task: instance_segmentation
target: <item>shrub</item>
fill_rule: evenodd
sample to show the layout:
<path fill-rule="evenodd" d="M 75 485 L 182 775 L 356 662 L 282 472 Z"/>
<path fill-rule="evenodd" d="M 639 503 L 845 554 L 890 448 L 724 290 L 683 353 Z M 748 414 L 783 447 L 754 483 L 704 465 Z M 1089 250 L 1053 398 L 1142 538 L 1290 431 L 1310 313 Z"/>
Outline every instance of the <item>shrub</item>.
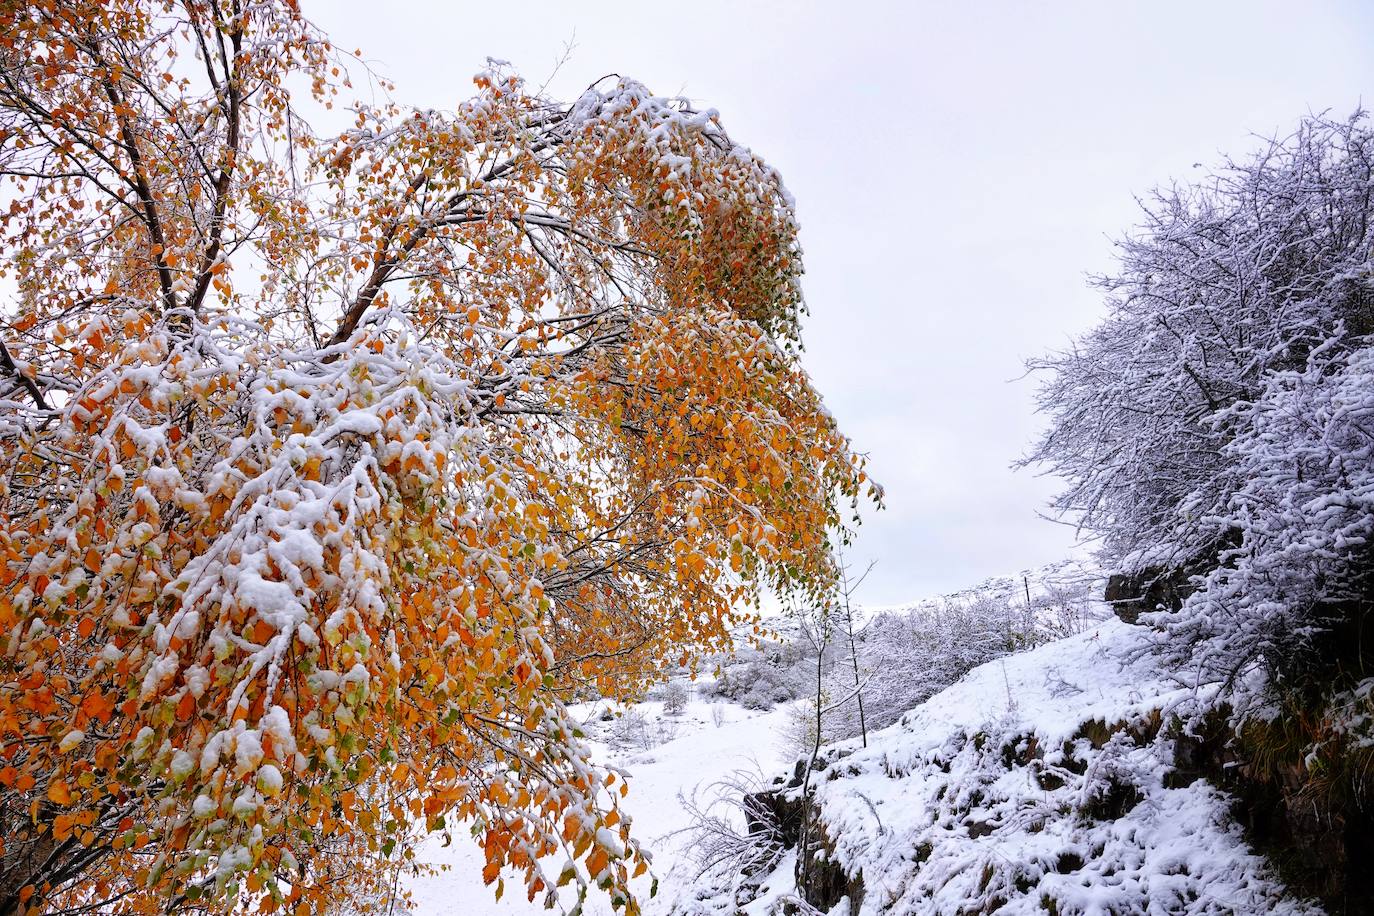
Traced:
<path fill-rule="evenodd" d="M 680 716 L 685 709 L 690 698 L 690 692 L 687 686 L 680 680 L 672 680 L 663 687 L 661 694 L 664 710 L 669 716 Z"/>

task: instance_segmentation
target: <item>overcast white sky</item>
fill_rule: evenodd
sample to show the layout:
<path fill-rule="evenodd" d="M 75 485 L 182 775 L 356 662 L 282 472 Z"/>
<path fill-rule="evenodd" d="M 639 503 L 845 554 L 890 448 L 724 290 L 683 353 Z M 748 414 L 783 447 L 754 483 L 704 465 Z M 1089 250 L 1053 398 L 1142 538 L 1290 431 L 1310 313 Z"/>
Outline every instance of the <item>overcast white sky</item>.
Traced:
<path fill-rule="evenodd" d="M 486 3 L 355 0 L 302 0 L 307 15 L 398 83 L 398 101 L 448 109 L 471 92 L 471 78 L 489 55 L 511 61 L 532 83 L 544 82 L 569 43 L 573 54 L 551 83 L 551 95 L 569 100 L 603 73 L 632 75 L 660 94 L 682 94 L 720 111 L 728 132 L 778 166 L 798 202 L 807 272 L 806 364 L 832 409 L 887 489 L 888 508 L 863 524 L 856 562 L 879 561 L 860 598 L 866 603 L 895 603 L 1063 558 L 1074 546 L 1073 531 L 1037 517 L 1054 483 L 1008 467 L 1034 437 L 1033 382 L 1019 379 L 1024 358 L 1061 346 L 1102 312 L 1084 274 L 1110 269 L 1112 237 L 1137 220 L 1133 195 L 1250 145 L 1250 135 L 1284 130 L 1309 109 L 1346 114 L 1364 100 L 1374 106 L 1374 2 L 935 2 L 697 0 L 687 3 L 550 0 Z"/>

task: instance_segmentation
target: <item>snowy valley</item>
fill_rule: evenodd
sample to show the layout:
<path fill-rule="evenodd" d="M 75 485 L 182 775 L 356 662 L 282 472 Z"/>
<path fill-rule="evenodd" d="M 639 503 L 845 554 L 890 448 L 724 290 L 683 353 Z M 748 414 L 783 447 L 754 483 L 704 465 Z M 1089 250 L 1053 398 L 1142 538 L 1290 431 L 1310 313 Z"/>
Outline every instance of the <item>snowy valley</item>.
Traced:
<path fill-rule="evenodd" d="M 654 878 L 646 874 L 636 881 L 635 891 L 643 896 L 646 913 L 667 913 L 680 896 L 690 894 L 694 869 L 688 851 L 689 837 L 683 833 L 693 823 L 679 796 L 742 772 L 761 779 L 791 765 L 783 737 L 789 709 L 784 705 L 768 711 L 749 710 L 737 705 L 693 699 L 678 717 L 664 714 L 661 703 L 650 701 L 630 707 L 655 727 L 664 727 L 673 737 L 643 750 L 616 741 L 613 722 L 600 722 L 597 706 L 580 709 L 599 759 L 628 770 L 631 788 L 624 802 L 637 834 L 654 855 L 653 872 L 659 883 L 657 895 L 649 897 Z M 542 897 L 530 902 L 517 890 L 497 901 L 478 879 L 484 861 L 481 849 L 462 833 L 448 845 L 433 837 L 419 851 L 420 858 L 449 869 L 410 880 L 414 916 L 439 916 L 459 911 L 476 916 L 546 913 Z M 595 895 L 588 897 L 583 911 L 589 914 L 613 913 L 609 899 Z"/>

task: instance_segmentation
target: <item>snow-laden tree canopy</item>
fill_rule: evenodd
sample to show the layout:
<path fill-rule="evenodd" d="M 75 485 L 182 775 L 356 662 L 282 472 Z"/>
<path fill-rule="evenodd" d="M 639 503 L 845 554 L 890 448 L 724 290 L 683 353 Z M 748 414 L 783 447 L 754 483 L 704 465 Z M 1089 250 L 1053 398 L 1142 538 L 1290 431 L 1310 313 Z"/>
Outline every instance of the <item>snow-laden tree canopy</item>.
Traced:
<path fill-rule="evenodd" d="M 342 135 L 316 136 L 297 103 L 341 105 L 351 64 L 287 2 L 105 2 L 7 4 L 0 13 L 0 253 L 8 287 L 0 338 L 0 913 L 31 903 L 146 911 L 176 899 L 223 907 L 237 900 L 310 912 L 378 900 L 408 856 L 416 828 L 473 830 L 486 851 L 489 884 L 511 866 L 532 898 L 568 881 L 602 888 L 631 909 L 625 882 L 646 864 L 617 808 L 623 777 L 593 765 L 563 704 L 586 684 L 611 697 L 635 694 L 666 665 L 721 645 L 764 586 L 822 596 L 834 580 L 827 539 L 863 489 L 863 470 L 797 361 L 801 263 L 792 203 L 775 171 L 725 133 L 717 116 L 620 78 L 598 83 L 568 106 L 539 96 L 499 64 L 477 75 L 477 94 L 451 112 L 359 105 Z M 560 875 L 543 871 L 552 854 L 567 861 Z"/>
<path fill-rule="evenodd" d="M 1235 687 L 1221 696 L 1237 705 L 1320 682 L 1323 690 L 1361 670 L 1350 662 L 1368 651 L 1359 634 L 1371 608 L 1371 531 L 1374 527 L 1374 375 L 1370 375 L 1374 340 L 1374 134 L 1362 112 L 1345 121 L 1309 117 L 1293 132 L 1191 184 L 1158 190 L 1145 204 L 1146 223 L 1120 243 L 1120 270 L 1098 282 L 1108 294 L 1109 316 L 1068 350 L 1034 364 L 1050 373 L 1039 397 L 1050 427 L 1029 458 L 1070 482 L 1054 505 L 1100 539 L 1107 562 L 1126 571 L 1192 572 L 1194 591 L 1179 608 L 1154 618 L 1189 677 Z"/>

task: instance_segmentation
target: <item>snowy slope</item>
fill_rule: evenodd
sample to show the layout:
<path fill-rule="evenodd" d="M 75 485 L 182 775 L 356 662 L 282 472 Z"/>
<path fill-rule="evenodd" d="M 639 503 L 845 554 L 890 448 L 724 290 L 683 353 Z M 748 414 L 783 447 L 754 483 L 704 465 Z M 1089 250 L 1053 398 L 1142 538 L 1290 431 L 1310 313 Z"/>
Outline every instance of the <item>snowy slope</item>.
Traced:
<path fill-rule="evenodd" d="M 819 857 L 836 863 L 860 900 L 823 901 L 835 914 L 1106 913 L 1318 913 L 1315 905 L 1289 897 L 1264 861 L 1250 851 L 1229 812 L 1229 798 L 1205 782 L 1169 777 L 1174 759 L 1168 712 L 1192 693 L 1165 677 L 1139 649 L 1140 630 L 1113 619 L 1088 632 L 984 665 L 873 737 L 865 750 L 850 742 L 830 749 L 825 770 L 815 778 L 825 848 Z M 744 907 L 752 915 L 776 910 L 780 886 L 792 887 L 790 859 L 762 882 L 772 889 Z M 733 913 L 736 902 L 726 893 L 693 906 L 695 912 Z"/>
<path fill-rule="evenodd" d="M 708 702 L 690 702 L 681 717 L 663 717 L 661 704 L 646 702 L 635 707 L 651 721 L 663 722 L 678 733 L 674 739 L 644 751 L 618 751 L 606 740 L 592 741 L 600 759 L 628 769 L 631 789 L 624 803 L 637 839 L 654 854 L 653 871 L 636 882 L 636 890 L 647 915 L 664 912 L 691 870 L 681 848 L 684 838 L 669 835 L 689 825 L 678 798 L 679 792 L 690 796 L 697 786 L 709 784 L 742 769 L 770 773 L 780 768 L 788 756 L 778 737 L 787 715 L 786 705 L 767 712 L 750 711 L 732 704 L 721 704 L 722 724 L 716 726 Z M 414 916 L 514 916 L 518 914 L 546 914 L 541 897 L 531 904 L 517 891 L 496 902 L 491 889 L 481 883 L 483 856 L 476 844 L 459 837 L 448 847 L 433 839 L 420 849 L 421 860 L 450 869 L 439 874 L 410 880 Z M 593 916 L 612 913 L 608 898 L 592 893 L 583 912 Z M 651 877 L 659 878 L 659 893 L 653 900 L 648 897 Z M 606 728 L 595 717 L 587 722 L 590 735 Z"/>

